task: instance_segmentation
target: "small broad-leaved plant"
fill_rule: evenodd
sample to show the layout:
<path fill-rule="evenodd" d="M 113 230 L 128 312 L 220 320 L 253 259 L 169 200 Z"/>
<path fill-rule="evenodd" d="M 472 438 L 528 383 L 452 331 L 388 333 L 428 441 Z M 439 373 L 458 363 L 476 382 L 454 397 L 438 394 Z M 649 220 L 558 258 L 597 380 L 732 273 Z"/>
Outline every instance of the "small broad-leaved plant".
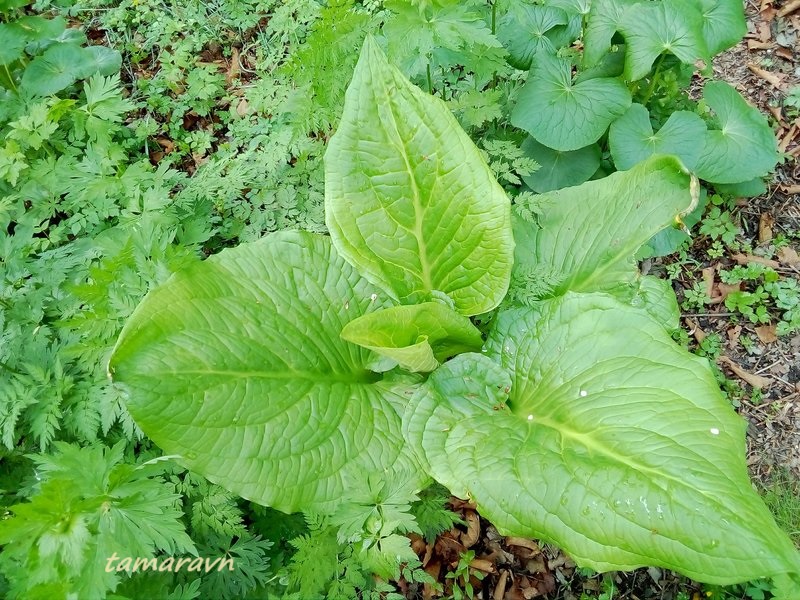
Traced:
<path fill-rule="evenodd" d="M 655 154 L 675 154 L 694 175 L 717 186 L 735 184 L 737 193 L 757 196 L 764 188 L 759 179 L 773 169 L 778 159 L 777 144 L 766 119 L 725 82 L 709 81 L 704 85 L 699 106 L 684 94 L 697 67 L 709 74 L 712 57 L 738 42 L 747 31 L 741 0 L 546 0 L 532 4 L 527 2 L 509 3 L 496 28 L 514 67 L 531 71 L 511 114 L 512 123 L 531 134 L 523 149 L 543 167 L 526 178 L 526 184 L 539 193 L 585 182 L 601 168 L 602 150 L 609 149 L 616 170 L 625 170 Z"/>
<path fill-rule="evenodd" d="M 795 586 L 800 557 L 750 484 L 744 460 L 744 424 L 721 395 L 707 361 L 689 353 L 670 339 L 679 317 L 675 296 L 666 283 L 637 274 L 633 257 L 639 247 L 693 206 L 691 177 L 677 159 L 659 155 L 603 179 L 537 197 L 538 226 L 512 218 L 511 204 L 477 150 L 442 102 L 412 85 L 368 37 L 346 96 L 344 115 L 326 153 L 326 215 L 331 237 L 287 230 L 221 253 L 178 273 L 146 297 L 125 326 L 110 360 L 109 372 L 127 391 L 130 414 L 153 441 L 189 468 L 244 497 L 286 511 L 329 511 L 349 497 L 348 483 L 371 474 L 421 487 L 434 478 L 460 497 L 471 498 L 503 534 L 536 537 L 559 544 L 580 564 L 601 571 L 651 565 L 673 569 L 704 582 L 726 584 L 770 576 Z M 538 297 L 506 293 L 537 278 L 547 278 Z M 478 316 L 489 333 L 483 334 L 469 317 Z"/>

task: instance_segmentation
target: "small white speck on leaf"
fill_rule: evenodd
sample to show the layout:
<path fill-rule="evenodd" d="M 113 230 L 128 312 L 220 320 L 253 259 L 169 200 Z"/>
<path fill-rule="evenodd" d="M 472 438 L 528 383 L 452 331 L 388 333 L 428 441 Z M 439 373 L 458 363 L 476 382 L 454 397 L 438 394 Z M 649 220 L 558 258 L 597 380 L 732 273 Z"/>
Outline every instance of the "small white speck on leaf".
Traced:
<path fill-rule="evenodd" d="M 713 435 L 719 435 L 720 431 L 718 428 L 711 428 L 709 432 Z"/>
<path fill-rule="evenodd" d="M 373 293 L 372 295 L 371 293 L 370 300 L 371 302 L 375 302 L 375 301 L 378 297 L 379 296 L 375 293 Z"/>
<path fill-rule="evenodd" d="M 528 421 L 533 421 L 534 418 L 532 414 L 530 415 L 528 415 L 527 418 Z"/>
<path fill-rule="evenodd" d="M 589 393 L 585 390 L 581 390 L 579 394 L 581 398 L 582 397 L 586 397 L 588 394 Z"/>

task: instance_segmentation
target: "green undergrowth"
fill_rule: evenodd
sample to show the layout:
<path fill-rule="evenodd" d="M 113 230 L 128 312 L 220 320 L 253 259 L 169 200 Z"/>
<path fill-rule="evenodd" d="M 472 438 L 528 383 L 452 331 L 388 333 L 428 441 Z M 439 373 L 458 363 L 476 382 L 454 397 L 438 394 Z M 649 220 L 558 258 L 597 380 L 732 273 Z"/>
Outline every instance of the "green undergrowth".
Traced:
<path fill-rule="evenodd" d="M 710 82 L 699 105 L 686 92 L 695 61 L 709 58 L 729 41 L 713 30 L 717 48 L 700 47 L 695 11 L 687 21 L 694 46 L 674 54 L 644 45 L 630 64 L 621 59 L 632 17 L 613 28 L 596 12 L 634 3 L 614 0 L 576 1 L 530 2 L 354 0 L 121 0 L 0 1 L 0 360 L 0 596 L 11 598 L 375 598 L 401 598 L 396 581 L 418 593 L 427 582 L 448 597 L 469 597 L 469 568 L 459 564 L 440 584 L 432 581 L 407 543 L 408 532 L 431 540 L 458 522 L 445 505 L 450 493 L 440 487 L 419 490 L 413 479 L 352 481 L 352 496 L 332 512 L 286 515 L 247 500 L 185 468 L 146 437 L 128 412 L 124 391 L 108 377 L 107 362 L 122 327 L 145 296 L 172 276 L 219 252 L 290 228 L 326 234 L 323 156 L 339 120 L 360 48 L 367 34 L 375 34 L 391 61 L 418 87 L 443 101 L 475 144 L 520 217 L 534 224 L 547 215 L 535 195 L 627 169 L 655 152 L 675 151 L 664 129 L 679 128 L 681 148 L 708 145 L 708 154 L 733 160 L 692 166 L 692 155 L 680 158 L 711 186 L 736 185 L 742 143 L 759 149 L 744 184 L 766 174 L 777 159 L 763 123 L 726 84 Z M 724 304 L 748 323 L 776 323 L 779 336 L 800 330 L 797 281 L 753 265 L 719 273 L 725 281 L 742 285 Z M 555 76 L 576 90 L 621 99 L 605 111 L 603 125 L 564 141 L 545 127 L 556 115 L 531 111 L 523 100 Z M 236 560 L 236 572 L 135 574 L 105 567 L 114 551 L 121 557 L 226 556 Z M 704 218 L 694 229 L 710 239 L 709 256 L 736 248 L 739 226 L 733 205 L 711 193 Z M 797 538 L 792 506 L 794 483 L 782 480 L 762 492 L 782 528 Z M 557 285 L 554 274 L 532 270 L 516 272 L 512 292 L 518 301 L 541 296 Z M 679 225 L 651 241 L 641 256 L 664 255 L 677 249 L 686 237 Z M 720 139 L 726 124 L 744 132 L 738 139 Z M 687 295 L 685 308 L 705 306 L 703 297 Z M 516 30 L 534 22 L 537 33 L 528 39 Z M 777 240 L 769 256 L 796 239 Z M 739 21 L 712 2 L 737 29 Z M 588 59 L 577 39 L 595 54 Z M 682 3 L 663 1 L 667 11 Z"/>

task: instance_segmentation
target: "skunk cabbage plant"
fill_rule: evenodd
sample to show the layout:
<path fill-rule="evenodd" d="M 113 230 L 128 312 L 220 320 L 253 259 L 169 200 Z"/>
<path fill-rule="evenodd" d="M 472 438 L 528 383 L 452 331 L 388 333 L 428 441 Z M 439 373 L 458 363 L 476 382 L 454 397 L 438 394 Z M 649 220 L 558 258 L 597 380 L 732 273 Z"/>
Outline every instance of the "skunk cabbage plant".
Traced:
<path fill-rule="evenodd" d="M 222 252 L 177 274 L 146 297 L 125 326 L 109 362 L 110 375 L 128 391 L 127 407 L 139 426 L 158 446 L 194 471 L 248 499 L 285 511 L 330 509 L 348 495 L 348 481 L 373 473 L 390 478 L 411 473 L 419 487 L 435 478 L 459 497 L 470 498 L 504 534 L 536 537 L 559 544 L 580 564 L 602 571 L 649 565 L 671 568 L 704 582 L 724 584 L 768 576 L 792 580 L 800 569 L 797 552 L 751 486 L 744 461 L 744 424 L 721 394 L 706 360 L 690 354 L 670 338 L 679 318 L 674 292 L 663 282 L 638 274 L 633 257 L 640 246 L 693 207 L 691 178 L 676 158 L 657 154 L 607 178 L 539 196 L 542 213 L 536 225 L 512 217 L 511 204 L 480 154 L 442 102 L 416 88 L 388 63 L 376 42 L 367 38 L 348 92 L 343 117 L 325 156 L 327 236 L 287 230 Z M 509 286 L 546 278 L 536 295 L 508 294 Z M 614 111 L 626 109 L 621 90 Z M 706 158 L 699 168 L 714 170 Z"/>

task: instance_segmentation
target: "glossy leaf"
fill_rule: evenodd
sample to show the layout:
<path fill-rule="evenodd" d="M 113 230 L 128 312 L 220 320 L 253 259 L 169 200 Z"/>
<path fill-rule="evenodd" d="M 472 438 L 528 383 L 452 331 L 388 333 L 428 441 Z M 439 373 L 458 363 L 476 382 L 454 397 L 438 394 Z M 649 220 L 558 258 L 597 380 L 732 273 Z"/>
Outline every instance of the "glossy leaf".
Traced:
<path fill-rule="evenodd" d="M 346 97 L 343 117 L 325 155 L 326 198 L 326 222 L 337 250 L 367 278 L 390 291 L 404 303 L 424 302 L 437 290 L 450 295 L 459 313 L 470 316 L 486 312 L 498 305 L 507 291 L 513 255 L 509 201 L 479 152 L 443 102 L 416 88 L 395 68 L 389 65 L 373 38 L 367 38 Z"/>
<path fill-rule="evenodd" d="M 537 142 L 533 137 L 528 137 L 523 143 L 521 147 L 527 156 L 533 159 L 539 164 L 539 168 L 531 174 L 523 177 L 526 184 L 535 191 L 541 193 L 581 184 L 589 179 L 596 172 L 600 165 L 602 152 L 598 145 L 594 144 L 577 150 L 565 152 L 554 150 Z"/>
<path fill-rule="evenodd" d="M 551 192 L 539 197 L 543 208 L 539 221 L 540 227 L 527 227 L 517 232 L 517 256 L 515 270 L 532 266 L 553 276 L 553 296 L 569 291 L 605 291 L 620 293 L 630 286 L 637 276 L 633 257 L 637 250 L 658 232 L 674 223 L 677 216 L 692 208 L 689 177 L 673 157 L 657 156 L 639 164 L 631 170 L 618 172 L 600 180 L 588 182 L 580 186 Z"/>
<path fill-rule="evenodd" d="M 371 350 L 412 372 L 429 372 L 437 368 L 439 363 L 452 356 L 465 352 L 480 350 L 483 343 L 482 335 L 468 319 L 437 301 L 419 304 L 392 307 L 365 315 L 348 323 L 341 332 L 342 338 Z"/>
<path fill-rule="evenodd" d="M 701 158 L 697 165 L 697 173 L 700 178 L 713 183 L 734 183 L 745 182 L 765 175 L 773 169 L 778 160 L 777 141 L 765 117 L 755 108 L 749 105 L 733 87 L 726 83 L 713 81 L 706 84 L 703 93 L 704 100 L 714 112 L 719 122 L 720 129 L 707 131 Z"/>
<path fill-rule="evenodd" d="M 705 138 L 706 126 L 702 119 L 692 112 L 684 111 L 673 112 L 658 132 L 654 134 L 647 108 L 639 104 L 633 104 L 623 116 L 612 124 L 609 133 L 609 143 L 614 161 L 618 169 L 625 170 L 655 154 L 671 154 L 679 157 L 688 170 L 694 170 L 702 152 Z"/>
<path fill-rule="evenodd" d="M 623 14 L 619 28 L 626 40 L 626 54 L 625 79 L 632 81 L 639 80 L 648 74 L 657 58 L 664 52 L 671 53 L 685 63 L 692 64 L 699 60 L 708 61 L 708 54 L 703 35 L 703 19 L 693 0 L 662 0 L 658 2 L 641 2 L 632 7 Z"/>
<path fill-rule="evenodd" d="M 457 496 L 474 499 L 481 514 L 491 520 L 502 534 L 534 537 L 557 543 L 579 564 L 603 571 L 658 565 L 710 583 L 726 584 L 799 570 L 798 554 L 750 484 L 745 463 L 744 423 L 721 394 L 707 362 L 684 351 L 650 315 L 603 294 L 571 294 L 529 308 L 502 313 L 487 343 L 487 356 L 495 359 L 512 376 L 507 408 L 502 403 L 503 382 L 484 356 L 464 355 L 437 371 L 407 407 L 403 428 L 413 447 L 423 448 L 437 478 Z"/>
<path fill-rule="evenodd" d="M 128 391 L 127 407 L 138 425 L 167 454 L 179 455 L 182 464 L 243 497 L 285 511 L 329 508 L 346 494 L 348 480 L 379 471 L 390 477 L 394 470 L 420 473 L 400 435 L 400 418 L 396 410 L 410 391 L 409 384 L 384 382 L 366 368 L 371 353 L 338 337 L 347 322 L 387 305 L 386 295 L 366 282 L 334 252 L 328 238 L 304 233 L 276 233 L 258 242 L 226 250 L 178 274 L 146 297 L 126 324 L 108 366 L 114 380 Z"/>
<path fill-rule="evenodd" d="M 619 78 L 596 78 L 576 83 L 572 82 L 570 61 L 540 54 L 535 59 L 527 82 L 520 92 L 517 103 L 511 115 L 512 124 L 530 133 L 538 142 L 556 150 L 565 151 L 577 150 L 596 142 L 605 132 L 611 122 L 623 114 L 631 104 L 631 98 L 628 89 Z"/>

